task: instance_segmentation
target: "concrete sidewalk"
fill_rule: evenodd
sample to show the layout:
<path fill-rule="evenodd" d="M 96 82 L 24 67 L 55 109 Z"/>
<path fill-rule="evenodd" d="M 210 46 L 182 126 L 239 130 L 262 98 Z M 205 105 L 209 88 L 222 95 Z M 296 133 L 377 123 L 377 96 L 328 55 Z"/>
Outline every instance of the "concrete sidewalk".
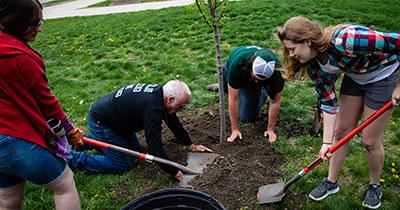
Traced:
<path fill-rule="evenodd" d="M 100 7 L 86 8 L 85 7 L 104 1 L 105 0 L 78 0 L 69 2 L 62 4 L 46 7 L 43 9 L 43 13 L 44 19 L 53 19 L 66 17 L 81 16 L 85 16 L 100 15 L 116 13 L 121 13 L 137 11 L 150 10 L 165 8 L 170 7 L 183 6 L 188 5 L 194 3 L 194 0 L 176 0 L 156 2 L 142 3 L 121 5 L 104 7 Z"/>

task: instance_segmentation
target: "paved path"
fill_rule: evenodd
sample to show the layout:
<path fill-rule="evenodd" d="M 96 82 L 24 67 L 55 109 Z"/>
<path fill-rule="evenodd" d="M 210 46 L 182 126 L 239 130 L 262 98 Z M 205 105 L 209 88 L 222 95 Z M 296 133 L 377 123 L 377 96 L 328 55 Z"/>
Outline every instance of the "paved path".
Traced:
<path fill-rule="evenodd" d="M 54 0 L 39 0 L 39 2 L 43 4 L 44 3 L 46 3 L 52 1 Z"/>
<path fill-rule="evenodd" d="M 154 9 L 158 9 L 170 7 L 183 6 L 188 5 L 194 3 L 194 0 L 176 0 L 156 2 L 141 3 L 102 7 L 84 8 L 86 7 L 103 1 L 105 0 L 77 0 L 75 1 L 67 2 L 63 4 L 55 5 L 43 8 L 44 19 L 53 19 L 66 17 L 81 16 L 104 15 L 104 14 L 121 13 L 148 10 Z"/>

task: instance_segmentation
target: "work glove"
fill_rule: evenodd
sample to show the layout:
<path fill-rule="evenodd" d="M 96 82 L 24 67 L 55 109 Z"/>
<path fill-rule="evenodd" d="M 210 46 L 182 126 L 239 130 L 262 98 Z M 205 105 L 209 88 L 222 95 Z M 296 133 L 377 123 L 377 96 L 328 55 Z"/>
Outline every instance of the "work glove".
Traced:
<path fill-rule="evenodd" d="M 83 136 L 83 132 L 79 129 L 75 127 L 68 133 L 67 137 L 68 141 L 68 143 L 73 146 L 71 147 L 75 150 L 84 145 L 82 140 Z"/>
<path fill-rule="evenodd" d="M 181 181 L 183 180 L 184 176 L 184 174 L 180 171 L 178 171 L 176 175 L 174 177 L 176 180 Z"/>

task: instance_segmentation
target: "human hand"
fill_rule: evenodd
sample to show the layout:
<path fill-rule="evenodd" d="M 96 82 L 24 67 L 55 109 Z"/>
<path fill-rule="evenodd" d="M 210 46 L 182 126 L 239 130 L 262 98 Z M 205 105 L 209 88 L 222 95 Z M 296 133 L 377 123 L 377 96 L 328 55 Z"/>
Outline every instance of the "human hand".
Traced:
<path fill-rule="evenodd" d="M 236 130 L 233 130 L 230 137 L 228 139 L 227 137 L 227 142 L 233 142 L 238 136 L 240 140 L 241 138 L 242 140 L 242 135 L 240 131 L 238 129 L 234 129 Z"/>
<path fill-rule="evenodd" d="M 268 137 L 269 142 L 272 143 L 276 141 L 277 137 L 277 136 L 274 131 L 270 130 L 268 130 L 264 132 L 264 137 Z"/>
<path fill-rule="evenodd" d="M 178 171 L 176 175 L 173 177 L 179 181 L 179 182 L 183 180 L 184 176 L 184 174 L 180 171 Z"/>
<path fill-rule="evenodd" d="M 83 146 L 83 142 L 82 140 L 83 136 L 83 132 L 79 129 L 75 127 L 71 130 L 71 132 L 67 134 L 68 143 L 73 146 L 72 147 L 73 149 L 77 149 L 79 147 Z"/>
<path fill-rule="evenodd" d="M 328 153 L 328 149 L 333 145 L 329 144 L 323 143 L 319 152 L 319 157 L 323 159 L 325 161 L 331 157 L 332 155 L 329 151 Z"/>
<path fill-rule="evenodd" d="M 400 98 L 400 85 L 397 85 L 394 90 L 392 94 L 392 104 L 395 106 L 399 104 Z"/>
<path fill-rule="evenodd" d="M 191 150 L 194 152 L 212 152 L 214 151 L 202 145 L 197 145 L 193 144 L 191 145 L 190 146 Z"/>

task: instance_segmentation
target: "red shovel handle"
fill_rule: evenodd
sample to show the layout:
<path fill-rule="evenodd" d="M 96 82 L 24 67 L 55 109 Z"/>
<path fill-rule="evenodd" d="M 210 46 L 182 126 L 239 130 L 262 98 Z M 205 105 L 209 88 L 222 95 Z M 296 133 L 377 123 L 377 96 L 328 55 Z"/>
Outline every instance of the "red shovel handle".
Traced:
<path fill-rule="evenodd" d="M 338 142 L 330 148 L 329 148 L 328 152 L 333 154 L 335 151 L 345 144 L 353 137 L 358 133 L 362 131 L 364 128 L 370 124 L 384 113 L 393 106 L 392 101 L 388 101 L 384 106 L 379 109 L 372 115 L 366 120 L 357 127 L 350 132 Z M 320 157 L 315 160 L 309 165 L 307 167 L 303 169 L 304 174 L 303 175 L 307 173 L 320 163 L 324 161 Z"/>
<path fill-rule="evenodd" d="M 176 168 L 182 171 L 183 173 L 196 175 L 201 173 L 201 171 L 198 171 L 174 162 L 166 159 L 161 158 L 151 155 L 131 150 L 121 147 L 103 142 L 85 137 L 82 138 L 83 142 L 100 148 L 107 149 L 124 153 L 137 158 L 151 162 L 153 161 L 159 163 L 165 164 Z"/>
<path fill-rule="evenodd" d="M 153 161 L 152 157 L 150 160 L 147 156 L 146 158 L 146 154 L 131 150 L 126 149 L 121 147 L 96 140 L 85 137 L 82 138 L 83 142 L 100 148 L 112 150 L 122 152 L 138 158 L 142 160 L 151 161 L 149 162 Z"/>
<path fill-rule="evenodd" d="M 99 141 L 95 140 L 85 137 L 83 137 L 83 142 L 94 146 L 97 147 L 105 149 L 108 149 L 110 145 L 106 143 Z"/>

